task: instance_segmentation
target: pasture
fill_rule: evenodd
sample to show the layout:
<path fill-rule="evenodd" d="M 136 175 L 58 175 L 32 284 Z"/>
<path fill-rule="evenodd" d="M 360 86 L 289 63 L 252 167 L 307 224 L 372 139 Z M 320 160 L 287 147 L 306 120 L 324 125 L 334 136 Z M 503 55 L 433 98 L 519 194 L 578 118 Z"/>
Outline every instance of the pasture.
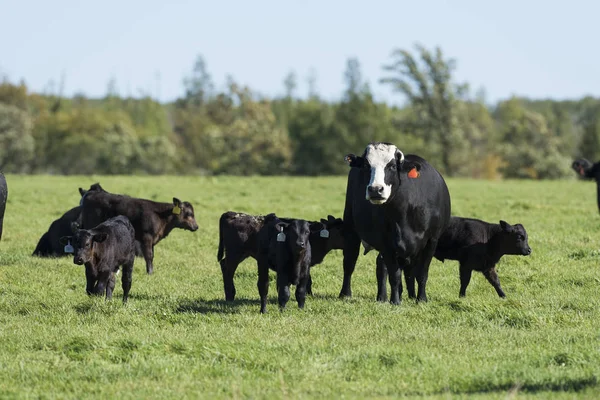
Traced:
<path fill-rule="evenodd" d="M 528 232 L 532 256 L 504 256 L 497 268 L 507 299 L 501 300 L 481 273 L 474 273 L 466 298 L 459 298 L 458 262 L 433 260 L 428 281 L 429 302 L 421 305 L 407 299 L 405 291 L 401 306 L 376 303 L 375 251 L 359 258 L 353 280 L 353 299 L 338 300 L 343 275 L 341 250 L 330 253 L 322 264 L 312 268 L 314 296 L 307 298 L 305 311 L 298 310 L 293 294 L 284 313 L 277 309 L 275 281 L 272 272 L 267 315 L 259 315 L 256 263 L 250 259 L 241 264 L 236 275 L 237 298 L 233 304 L 225 304 L 220 269 L 216 259 L 219 215 L 228 210 L 316 219 L 328 215 L 343 216 L 346 177 L 295 178 L 283 177 L 140 177 L 86 176 L 68 177 L 8 175 L 9 195 L 0 252 L 0 398 L 392 398 L 403 396 L 498 398 L 598 398 L 600 394 L 600 224 L 594 183 L 571 180 L 545 182 L 448 180 L 454 215 L 523 224 Z M 136 258 L 129 303 L 123 306 L 119 274 L 112 302 L 86 296 L 84 268 L 73 264 L 72 258 L 42 259 L 29 256 L 52 221 L 79 202 L 78 187 L 86 188 L 98 181 L 107 191 L 168 202 L 173 196 L 192 202 L 200 229 L 194 233 L 176 229 L 155 248 L 155 274 L 147 276 L 143 259 Z"/>

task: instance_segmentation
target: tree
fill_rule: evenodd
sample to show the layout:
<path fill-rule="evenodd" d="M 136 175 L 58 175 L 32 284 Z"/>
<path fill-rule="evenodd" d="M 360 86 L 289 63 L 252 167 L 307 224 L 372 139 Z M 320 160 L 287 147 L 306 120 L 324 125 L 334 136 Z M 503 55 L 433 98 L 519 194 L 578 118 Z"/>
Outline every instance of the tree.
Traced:
<path fill-rule="evenodd" d="M 28 113 L 14 106 L 0 103 L 0 170 L 10 172 L 29 172 L 30 168 L 30 162 L 34 155 L 34 148 L 35 144 L 32 135 L 32 129 L 33 123 Z"/>

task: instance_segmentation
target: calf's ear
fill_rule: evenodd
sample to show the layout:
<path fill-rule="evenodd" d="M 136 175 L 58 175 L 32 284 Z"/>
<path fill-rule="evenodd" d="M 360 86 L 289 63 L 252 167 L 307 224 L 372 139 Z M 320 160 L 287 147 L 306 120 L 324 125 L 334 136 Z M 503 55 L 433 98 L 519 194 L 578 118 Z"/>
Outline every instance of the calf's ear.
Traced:
<path fill-rule="evenodd" d="M 86 192 L 83 188 L 79 187 L 79 189 L 78 189 L 81 196 L 83 196 Z"/>
<path fill-rule="evenodd" d="M 93 235 L 92 240 L 96 242 L 103 242 L 108 238 L 108 234 L 104 232 L 100 233 L 98 233 Z"/>
<path fill-rule="evenodd" d="M 354 167 L 361 168 L 364 166 L 364 159 L 353 154 L 347 154 L 344 159 L 348 164 L 350 167 Z"/>
<path fill-rule="evenodd" d="M 511 232 L 513 228 L 512 227 L 512 226 L 505 221 L 501 220 L 499 222 L 502 229 L 507 232 Z"/>
<path fill-rule="evenodd" d="M 181 205 L 181 201 L 177 198 L 173 197 L 173 203 L 175 206 L 179 206 Z"/>
<path fill-rule="evenodd" d="M 62 236 L 59 240 L 59 242 L 61 245 L 65 245 L 72 240 L 72 236 Z"/>

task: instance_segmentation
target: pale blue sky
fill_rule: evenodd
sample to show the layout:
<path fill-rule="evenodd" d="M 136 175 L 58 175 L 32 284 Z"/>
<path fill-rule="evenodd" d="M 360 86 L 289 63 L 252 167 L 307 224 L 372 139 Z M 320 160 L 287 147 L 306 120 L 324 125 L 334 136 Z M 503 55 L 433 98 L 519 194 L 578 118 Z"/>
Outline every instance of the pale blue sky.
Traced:
<path fill-rule="evenodd" d="M 109 78 L 115 76 L 119 93 L 137 95 L 140 88 L 165 101 L 183 94 L 182 79 L 191 69 L 197 55 L 202 53 L 217 87 L 223 87 L 227 75 L 267 96 L 282 95 L 284 76 L 293 69 L 299 77 L 298 95 L 305 96 L 307 91 L 306 79 L 312 67 L 316 72 L 318 93 L 328 100 L 338 99 L 344 89 L 343 74 L 347 57 L 358 57 L 363 74 L 379 100 L 398 102 L 403 100 L 378 81 L 394 47 L 411 49 L 416 41 L 430 48 L 440 45 L 446 55 L 457 60 L 456 80 L 469 82 L 474 90 L 483 86 L 490 103 L 514 94 L 538 98 L 579 98 L 585 95 L 600 96 L 600 2 L 592 0 L 450 1 L 437 0 L 385 1 L 320 0 L 187 1 L 123 0 L 119 1 L 53 0 L 0 0 L 0 72 L 14 82 L 23 79 L 35 91 L 43 91 L 50 80 L 59 81 L 64 70 L 66 95 L 81 92 L 93 97 L 105 95 Z"/>

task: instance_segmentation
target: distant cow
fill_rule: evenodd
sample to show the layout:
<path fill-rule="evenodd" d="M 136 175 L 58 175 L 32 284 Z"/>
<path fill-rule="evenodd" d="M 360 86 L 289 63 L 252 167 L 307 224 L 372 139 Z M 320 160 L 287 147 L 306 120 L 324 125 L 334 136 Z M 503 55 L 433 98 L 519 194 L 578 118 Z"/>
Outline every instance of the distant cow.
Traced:
<path fill-rule="evenodd" d="M 281 309 L 285 308 L 290 296 L 289 285 L 296 285 L 295 295 L 300 309 L 304 307 L 311 263 L 311 245 L 310 240 L 311 228 L 309 221 L 295 219 L 285 222 L 276 217 L 275 214 L 270 214 L 265 217 L 264 225 L 258 235 L 259 248 L 258 259 L 258 288 L 261 300 L 260 312 L 265 314 L 269 282 L 269 269 L 275 270 L 277 274 L 278 302 Z M 320 224 L 315 231 L 320 231 L 324 229 L 324 225 Z"/>
<path fill-rule="evenodd" d="M 3 223 L 5 211 L 6 204 L 8 196 L 8 189 L 6 179 L 3 173 L 0 171 L 0 238 L 1 240 L 3 229 Z"/>
<path fill-rule="evenodd" d="M 179 228 L 191 231 L 196 231 L 198 226 L 194 216 L 193 206 L 188 202 L 183 202 L 174 197 L 172 203 L 163 203 L 105 192 L 90 192 L 82 199 L 81 226 L 86 229 L 95 226 L 109 218 L 119 215 L 123 215 L 127 217 L 135 229 L 136 239 L 141 242 L 142 252 L 146 262 L 146 269 L 148 274 L 153 274 L 153 266 L 154 246 L 175 228 Z"/>
<path fill-rule="evenodd" d="M 462 298 L 466 293 L 466 289 L 470 281 L 472 271 L 480 271 L 492 285 L 500 297 L 505 298 L 495 267 L 503 255 L 529 255 L 532 251 L 528 244 L 528 235 L 522 224 L 511 225 L 502 220 L 498 224 L 490 223 L 475 219 L 456 217 L 452 217 L 449 225 L 439 239 L 434 256 L 442 262 L 446 259 L 458 260 L 460 264 L 460 277 L 461 285 L 459 294 Z"/>
<path fill-rule="evenodd" d="M 52 222 L 47 232 L 42 235 L 32 255 L 42 257 L 56 257 L 69 255 L 63 251 L 64 246 L 60 242 L 60 238 L 72 234 L 71 224 L 79 219 L 81 210 L 81 206 L 71 208 L 58 219 Z M 104 191 L 104 190 L 99 183 L 92 184 L 89 190 L 85 190 L 79 187 L 79 192 L 83 199 L 88 191 Z"/>
<path fill-rule="evenodd" d="M 234 282 L 234 275 L 239 264 L 250 256 L 256 260 L 258 256 L 258 233 L 264 225 L 265 217 L 229 211 L 222 214 L 219 221 L 219 248 L 217 258 L 221 266 L 226 301 L 234 301 L 236 292 Z M 310 239 L 312 251 L 311 266 L 321 263 L 331 249 L 343 249 L 343 221 L 328 214 L 327 219 L 321 219 L 320 222 L 309 221 L 310 226 L 313 231 L 310 235 Z M 310 276 L 307 285 L 307 293 L 312 295 L 312 280 Z M 280 218 L 281 221 L 288 222 L 293 220 L 289 218 Z M 318 230 L 323 225 L 325 229 Z"/>
<path fill-rule="evenodd" d="M 86 292 L 90 295 L 106 295 L 106 299 L 110 301 L 115 285 L 115 274 L 121 265 L 123 269 L 122 281 L 123 295 L 123 303 L 127 302 L 132 282 L 132 275 L 135 256 L 135 232 L 133 226 L 125 216 L 118 216 L 109 219 L 92 229 L 78 229 L 73 236 L 62 237 L 61 242 L 65 244 L 71 243 L 74 255 L 73 262 L 79 265 L 85 265 L 86 285 Z"/>
<path fill-rule="evenodd" d="M 351 296 L 351 280 L 362 241 L 378 251 L 385 263 L 380 263 L 377 270 L 378 290 L 377 299 L 384 302 L 387 298 L 385 279 L 388 272 L 391 289 L 391 303 L 399 304 L 401 300 L 402 285 L 400 281 L 401 272 L 416 278 L 418 285 L 418 301 L 427 301 L 426 285 L 430 263 L 440 236 L 448 224 L 451 210 L 449 193 L 445 182 L 439 172 L 423 159 L 415 155 L 405 155 L 394 144 L 377 142 L 368 144 L 361 158 L 351 153 L 345 157 L 351 168 L 348 177 L 344 215 L 344 279 L 340 297 Z M 414 295 L 414 279 L 409 279 L 408 293 Z"/>
<path fill-rule="evenodd" d="M 575 160 L 572 164 L 572 169 L 576 171 L 581 178 L 588 179 L 592 179 L 596 181 L 597 187 L 597 205 L 600 212 L 600 162 L 593 164 L 586 159 L 581 159 Z"/>

